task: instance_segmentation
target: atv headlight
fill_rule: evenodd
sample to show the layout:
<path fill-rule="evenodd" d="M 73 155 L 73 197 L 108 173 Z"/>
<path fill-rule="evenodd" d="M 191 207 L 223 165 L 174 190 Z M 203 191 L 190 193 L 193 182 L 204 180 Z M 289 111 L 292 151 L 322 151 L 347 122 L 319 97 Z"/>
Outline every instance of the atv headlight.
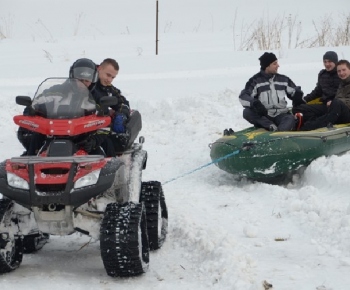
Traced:
<path fill-rule="evenodd" d="M 76 181 L 74 185 L 74 189 L 76 189 L 92 185 L 96 184 L 98 180 L 101 169 L 99 169 L 94 171 L 80 178 Z"/>
<path fill-rule="evenodd" d="M 29 189 L 29 185 L 27 181 L 20 177 L 12 173 L 8 172 L 7 173 L 7 179 L 9 186 L 21 189 Z"/>

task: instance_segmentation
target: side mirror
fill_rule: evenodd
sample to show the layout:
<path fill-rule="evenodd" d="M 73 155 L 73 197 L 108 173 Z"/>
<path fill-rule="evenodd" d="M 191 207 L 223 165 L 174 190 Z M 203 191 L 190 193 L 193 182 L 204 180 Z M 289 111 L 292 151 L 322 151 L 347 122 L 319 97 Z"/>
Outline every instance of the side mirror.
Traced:
<path fill-rule="evenodd" d="M 118 99 L 114 97 L 106 96 L 102 97 L 101 96 L 100 102 L 100 106 L 103 107 L 109 107 L 115 105 L 119 104 L 118 103 Z"/>
<path fill-rule="evenodd" d="M 118 103 L 118 99 L 114 97 L 106 96 L 102 97 L 101 97 L 98 108 L 98 115 L 101 116 L 103 115 L 103 112 L 111 106 L 119 104 Z"/>
<path fill-rule="evenodd" d="M 31 105 L 32 103 L 32 101 L 30 97 L 28 96 L 16 96 L 16 104 L 25 106 L 27 107 Z"/>

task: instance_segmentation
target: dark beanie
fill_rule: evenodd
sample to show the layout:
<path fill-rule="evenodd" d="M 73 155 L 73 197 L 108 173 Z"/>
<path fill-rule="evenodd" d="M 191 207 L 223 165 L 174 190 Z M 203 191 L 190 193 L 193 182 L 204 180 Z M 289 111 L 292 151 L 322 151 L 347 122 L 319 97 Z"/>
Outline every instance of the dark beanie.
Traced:
<path fill-rule="evenodd" d="M 338 56 L 336 52 L 332 51 L 328 51 L 324 54 L 323 59 L 324 60 L 328 60 L 336 64 L 338 61 Z"/>
<path fill-rule="evenodd" d="M 272 63 L 277 60 L 277 58 L 275 54 L 266 52 L 259 58 L 260 62 L 260 65 L 262 70 L 264 70 Z"/>

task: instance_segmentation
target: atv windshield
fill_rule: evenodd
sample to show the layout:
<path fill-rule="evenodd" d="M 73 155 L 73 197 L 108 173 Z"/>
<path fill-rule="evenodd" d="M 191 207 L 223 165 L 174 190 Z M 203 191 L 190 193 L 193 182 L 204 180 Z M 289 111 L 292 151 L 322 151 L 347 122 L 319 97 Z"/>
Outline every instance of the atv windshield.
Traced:
<path fill-rule="evenodd" d="M 76 79 L 70 78 L 49 78 L 42 82 L 39 86 L 32 102 L 32 106 L 36 114 L 43 117 L 51 119 L 68 119 L 81 117 L 95 113 L 96 109 L 96 104 L 88 89 L 84 84 L 84 83 Z"/>

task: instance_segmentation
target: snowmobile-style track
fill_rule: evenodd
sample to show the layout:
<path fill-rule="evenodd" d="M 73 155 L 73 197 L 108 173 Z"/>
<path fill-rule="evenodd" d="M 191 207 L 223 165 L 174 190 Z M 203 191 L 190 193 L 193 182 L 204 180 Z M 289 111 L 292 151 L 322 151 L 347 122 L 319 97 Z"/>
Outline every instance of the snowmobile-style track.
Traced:
<path fill-rule="evenodd" d="M 23 239 L 23 250 L 25 254 L 29 254 L 38 251 L 48 242 L 50 234 L 43 233 L 39 232 L 41 233 L 26 235 Z"/>
<path fill-rule="evenodd" d="M 150 181 L 148 182 L 142 182 L 141 193 L 141 202 L 144 202 L 146 208 L 147 228 L 149 240 L 150 250 L 156 250 L 160 248 L 163 244 L 166 238 L 167 233 L 168 229 L 168 213 L 163 192 L 161 183 L 157 181 Z"/>
<path fill-rule="evenodd" d="M 12 225 L 18 222 L 12 218 L 12 212 L 13 202 L 8 199 L 1 199 L 0 202 L 0 274 L 6 273 L 14 270 L 19 267 L 22 261 L 23 255 L 23 247 L 22 240 L 19 236 L 15 236 L 11 235 L 11 225 Z"/>
<path fill-rule="evenodd" d="M 101 255 L 107 274 L 113 277 L 122 277 L 135 276 L 146 272 L 148 268 L 149 258 L 149 248 L 146 224 L 146 215 L 143 203 L 137 204 L 129 202 L 124 204 L 111 203 L 107 205 L 104 217 L 101 224 L 100 233 L 100 241 Z"/>

